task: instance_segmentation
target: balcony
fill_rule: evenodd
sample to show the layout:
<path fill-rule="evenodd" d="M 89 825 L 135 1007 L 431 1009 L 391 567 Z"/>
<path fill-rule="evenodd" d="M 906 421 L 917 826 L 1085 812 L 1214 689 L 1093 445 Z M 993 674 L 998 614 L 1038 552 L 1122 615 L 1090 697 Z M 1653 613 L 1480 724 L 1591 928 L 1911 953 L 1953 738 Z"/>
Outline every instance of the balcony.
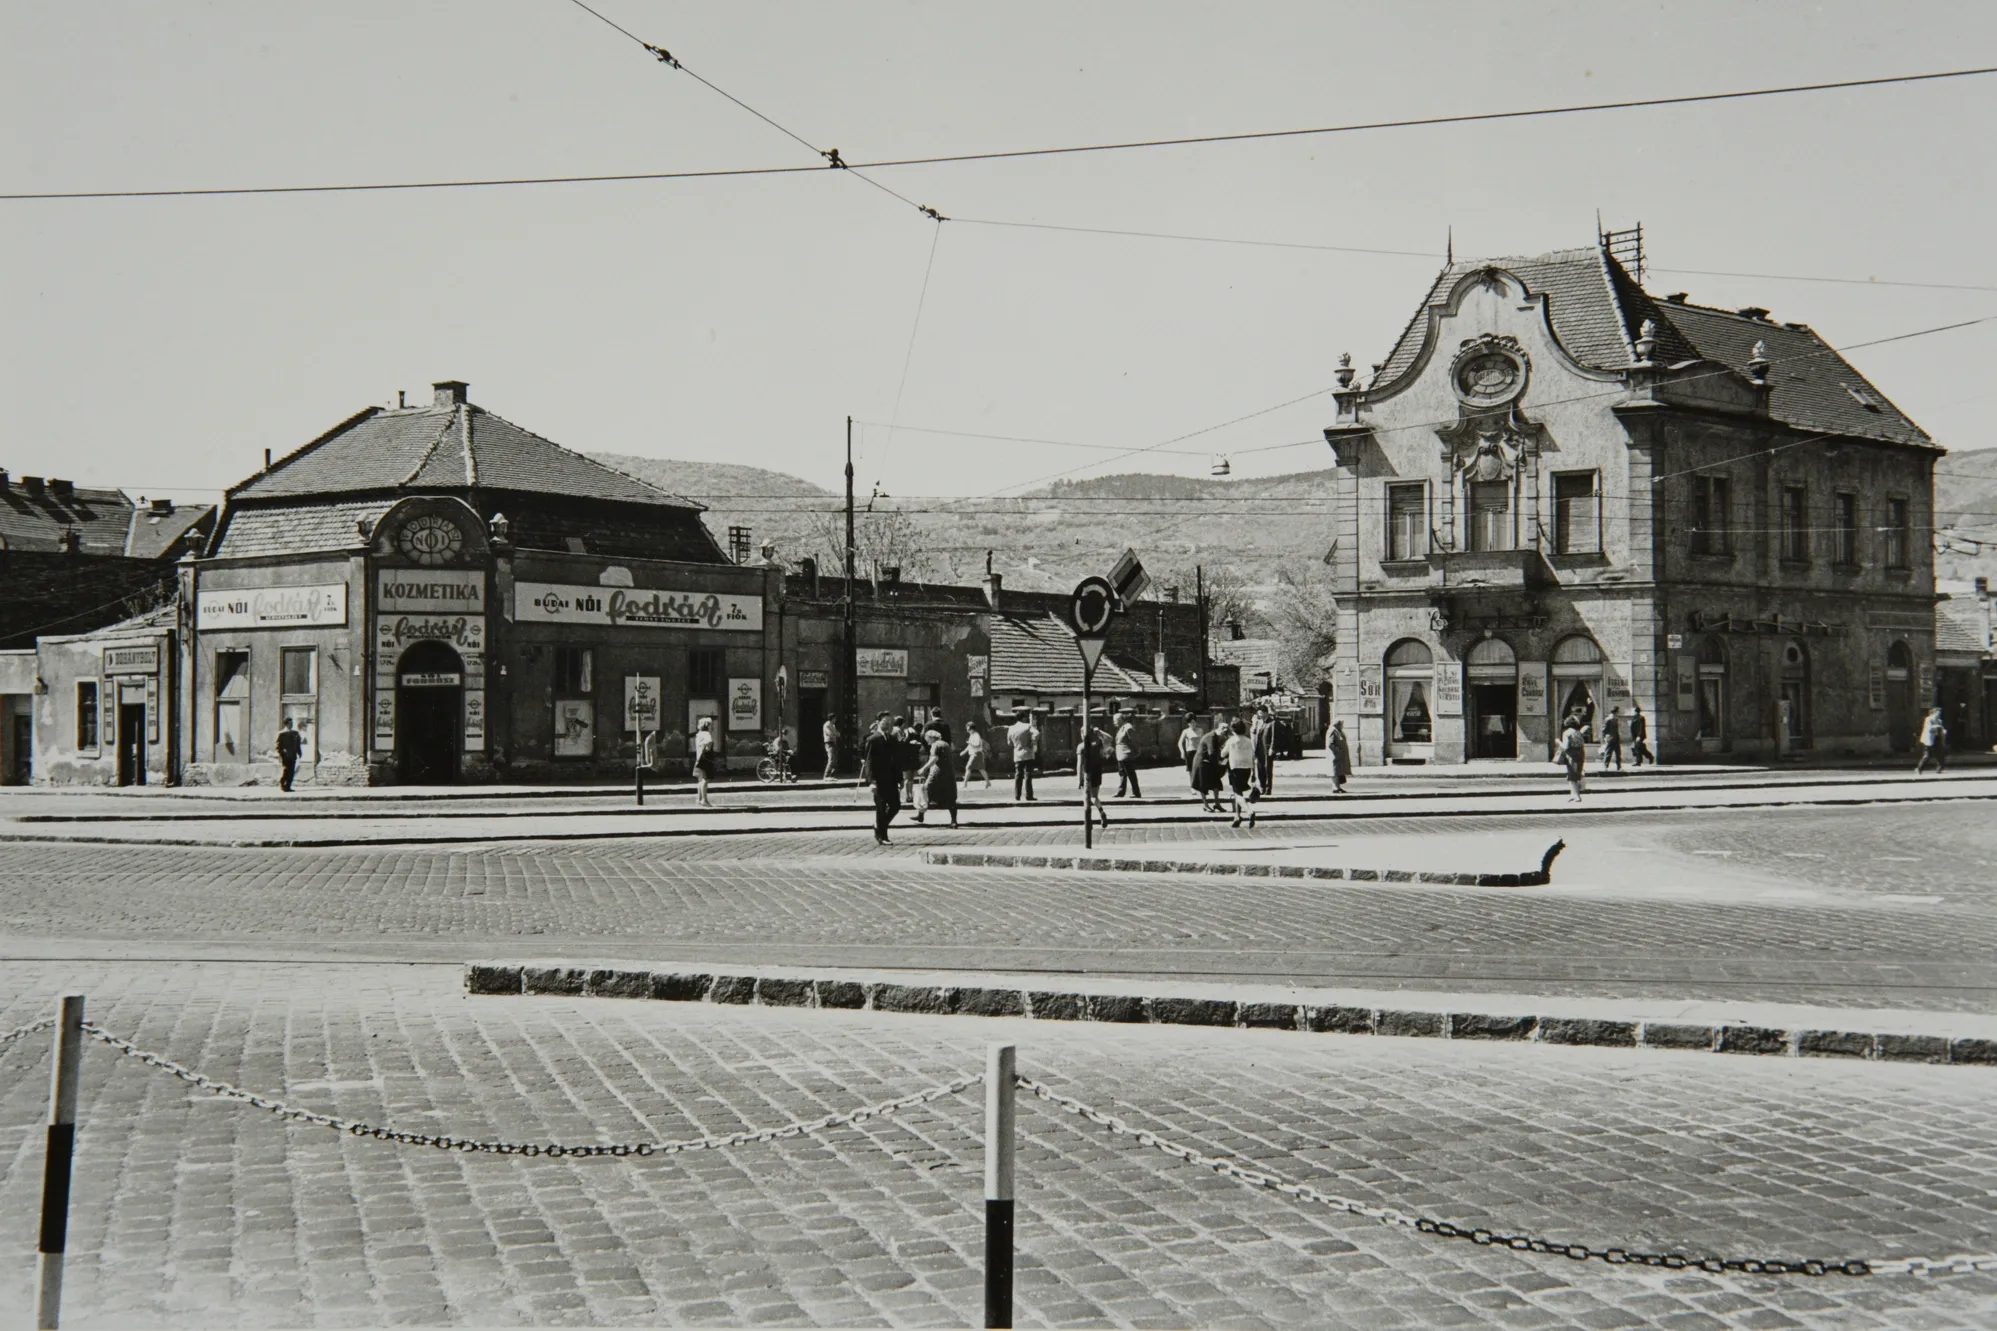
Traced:
<path fill-rule="evenodd" d="M 1431 551 L 1427 558 L 1430 567 L 1441 573 L 1441 583 L 1436 590 L 1459 596 L 1483 591 L 1515 593 L 1553 586 L 1557 580 L 1551 566 L 1536 547 L 1527 546 L 1513 549 L 1474 551 Z"/>

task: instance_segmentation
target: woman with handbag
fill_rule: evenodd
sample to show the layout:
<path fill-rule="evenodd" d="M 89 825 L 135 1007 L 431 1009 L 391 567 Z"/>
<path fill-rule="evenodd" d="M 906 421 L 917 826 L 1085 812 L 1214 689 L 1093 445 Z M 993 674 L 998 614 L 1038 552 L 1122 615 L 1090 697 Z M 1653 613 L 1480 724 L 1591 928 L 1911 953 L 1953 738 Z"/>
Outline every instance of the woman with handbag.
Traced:
<path fill-rule="evenodd" d="M 709 781 L 719 768 L 716 737 L 713 732 L 712 717 L 701 717 L 695 734 L 693 768 L 696 784 L 696 804 L 701 807 L 713 807 L 709 795 Z"/>

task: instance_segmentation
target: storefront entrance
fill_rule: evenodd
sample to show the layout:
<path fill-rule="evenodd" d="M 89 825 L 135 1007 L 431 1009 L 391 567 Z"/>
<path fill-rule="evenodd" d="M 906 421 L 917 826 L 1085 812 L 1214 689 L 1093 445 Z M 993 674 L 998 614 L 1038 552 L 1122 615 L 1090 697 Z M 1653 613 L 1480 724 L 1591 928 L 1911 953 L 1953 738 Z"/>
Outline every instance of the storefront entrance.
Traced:
<path fill-rule="evenodd" d="M 822 729 L 826 714 L 826 692 L 820 688 L 801 692 L 798 696 L 797 770 L 801 776 L 816 775 L 825 770 L 825 755 Z"/>
<path fill-rule="evenodd" d="M 1812 748 L 1813 721 L 1810 693 L 1809 664 L 1806 652 L 1800 643 L 1789 642 L 1782 644 L 1780 687 L 1778 706 L 1778 751 L 1782 753 L 1798 752 Z"/>
<path fill-rule="evenodd" d="M 1556 645 L 1552 658 L 1553 699 L 1556 709 L 1553 730 L 1557 737 L 1570 718 L 1578 718 L 1584 739 L 1592 743 L 1596 739 L 1595 728 L 1603 681 L 1602 653 L 1596 643 L 1586 636 L 1576 635 L 1565 639 Z"/>
<path fill-rule="evenodd" d="M 1888 649 L 1886 671 L 1886 697 L 1889 746 L 1893 753 L 1910 753 L 1915 741 L 1916 723 L 1914 712 L 1914 673 L 1912 652 L 1905 642 L 1894 642 Z"/>
<path fill-rule="evenodd" d="M 1469 756 L 1474 759 L 1516 759 L 1517 665 L 1512 648 L 1502 639 L 1488 638 L 1474 644 L 1465 659 L 1468 682 L 1468 710 L 1467 719 Z"/>
<path fill-rule="evenodd" d="M 1433 728 L 1431 697 L 1435 681 L 1431 650 L 1419 641 L 1405 640 L 1392 646 L 1385 659 L 1387 752 L 1388 761 L 1426 762 L 1433 754 Z"/>
<path fill-rule="evenodd" d="M 146 706 L 142 700 L 137 702 L 121 702 L 118 707 L 117 758 L 116 782 L 119 786 L 146 785 Z"/>
<path fill-rule="evenodd" d="M 396 696 L 396 767 L 399 781 L 405 784 L 445 784 L 457 781 L 464 744 L 463 703 L 463 662 L 455 650 L 440 641 L 423 641 L 406 650 L 398 664 Z"/>

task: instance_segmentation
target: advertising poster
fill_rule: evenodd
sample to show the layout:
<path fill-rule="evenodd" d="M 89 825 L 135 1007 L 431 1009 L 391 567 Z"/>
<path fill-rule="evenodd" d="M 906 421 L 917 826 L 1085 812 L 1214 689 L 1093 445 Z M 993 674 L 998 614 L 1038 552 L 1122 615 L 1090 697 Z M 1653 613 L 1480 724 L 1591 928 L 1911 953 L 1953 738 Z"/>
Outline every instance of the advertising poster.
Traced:
<path fill-rule="evenodd" d="M 1383 667 L 1379 665 L 1361 665 L 1358 682 L 1359 710 L 1360 715 L 1382 715 L 1384 711 L 1384 684 Z"/>
<path fill-rule="evenodd" d="M 1868 669 L 1868 705 L 1870 710 L 1879 711 L 1886 708 L 1886 673 L 1883 665 L 1875 664 Z"/>
<path fill-rule="evenodd" d="M 1453 661 L 1442 661 L 1435 665 L 1433 690 L 1436 716 L 1459 716 L 1462 712 L 1462 678 L 1460 665 Z"/>
<path fill-rule="evenodd" d="M 757 631 L 763 627 L 763 606 L 761 597 L 690 590 L 604 588 L 597 586 L 519 582 L 515 583 L 515 618 L 520 623 L 542 622 L 696 629 L 715 631 Z"/>
<path fill-rule="evenodd" d="M 755 678 L 733 678 L 729 682 L 728 728 L 732 731 L 760 731 L 762 727 L 762 680 Z"/>
<path fill-rule="evenodd" d="M 887 678 L 905 678 L 908 673 L 908 653 L 906 649 L 863 648 L 857 650 L 857 676 L 862 677 Z"/>
<path fill-rule="evenodd" d="M 1518 714 L 1522 717 L 1543 717 L 1547 715 L 1547 699 L 1545 665 L 1538 662 L 1520 662 L 1518 668 Z"/>
<path fill-rule="evenodd" d="M 594 745 L 593 701 L 589 700 L 557 700 L 554 705 L 554 756 L 559 757 L 587 757 L 593 755 Z"/>
<path fill-rule="evenodd" d="M 250 588 L 200 591 L 197 598 L 197 625 L 201 629 L 288 627 L 340 627 L 347 623 L 347 585 L 343 583 L 307 586 Z"/>
<path fill-rule="evenodd" d="M 624 730 L 630 733 L 641 734 L 655 731 L 659 728 L 661 697 L 661 682 L 659 677 L 645 676 L 625 676 L 624 681 Z"/>

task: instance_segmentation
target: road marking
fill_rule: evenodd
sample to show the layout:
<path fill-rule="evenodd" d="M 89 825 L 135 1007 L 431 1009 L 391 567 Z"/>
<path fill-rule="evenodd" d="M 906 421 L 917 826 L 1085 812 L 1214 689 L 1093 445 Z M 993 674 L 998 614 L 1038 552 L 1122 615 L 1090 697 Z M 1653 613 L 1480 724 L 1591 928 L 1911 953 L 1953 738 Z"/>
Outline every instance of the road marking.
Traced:
<path fill-rule="evenodd" d="M 1896 862 L 1913 863 L 1920 862 L 1921 857 L 1903 856 L 1874 856 L 1875 862 Z"/>
<path fill-rule="evenodd" d="M 1877 900 L 1908 904 L 1941 904 L 1944 900 L 1943 896 L 1935 895 L 1901 894 L 1879 894 Z"/>
<path fill-rule="evenodd" d="M 1785 857 L 1794 858 L 1802 858 L 1821 859 L 1826 858 L 1825 854 L 1819 853 L 1797 852 L 1781 852 Z"/>

